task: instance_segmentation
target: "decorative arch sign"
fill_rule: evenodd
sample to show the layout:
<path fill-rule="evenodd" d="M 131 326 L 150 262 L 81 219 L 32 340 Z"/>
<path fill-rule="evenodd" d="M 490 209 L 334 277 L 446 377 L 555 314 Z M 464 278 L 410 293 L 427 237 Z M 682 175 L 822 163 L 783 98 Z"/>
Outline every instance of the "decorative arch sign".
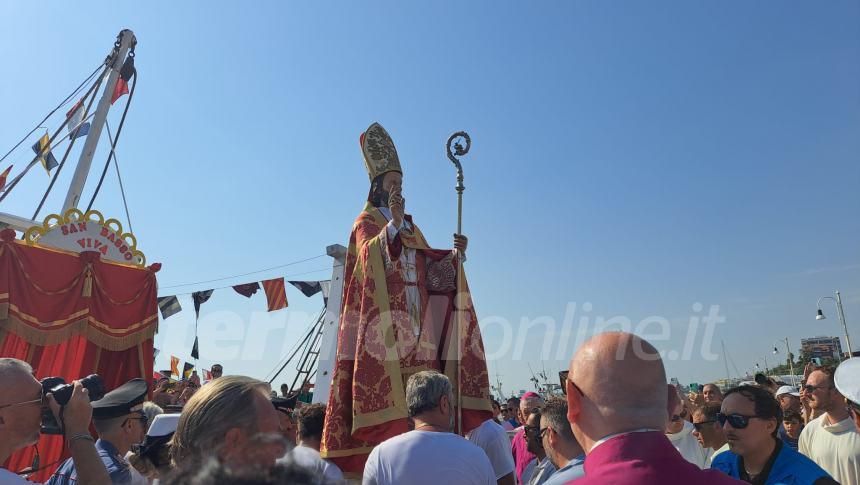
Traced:
<path fill-rule="evenodd" d="M 123 232 L 122 224 L 116 219 L 106 219 L 98 210 L 91 210 L 85 213 L 72 207 L 64 215 L 52 214 L 46 217 L 41 226 L 33 226 L 26 231 L 24 237 L 27 244 L 55 248 L 79 253 L 86 252 L 99 252 L 102 259 L 141 267 L 145 266 L 146 260 L 145 255 L 137 249 L 136 237 L 132 234 Z"/>

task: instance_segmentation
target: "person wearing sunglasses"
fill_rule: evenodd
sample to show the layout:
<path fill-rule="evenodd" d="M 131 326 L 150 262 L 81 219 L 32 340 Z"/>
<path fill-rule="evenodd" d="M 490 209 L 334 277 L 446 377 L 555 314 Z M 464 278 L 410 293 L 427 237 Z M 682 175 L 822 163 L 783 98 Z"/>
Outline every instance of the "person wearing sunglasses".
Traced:
<path fill-rule="evenodd" d="M 567 403 L 564 398 L 554 397 L 548 400 L 543 409 L 540 425 L 543 446 L 549 459 L 557 469 L 543 485 L 562 485 L 584 476 L 584 469 L 585 453 L 574 436 L 567 420 Z"/>
<path fill-rule="evenodd" d="M 105 394 L 103 398 L 92 403 L 92 422 L 100 438 L 94 443 L 99 455 L 113 483 L 140 485 L 149 483 L 125 458 L 132 446 L 143 442 L 148 428 L 147 418 L 143 411 L 143 405 L 148 389 L 145 379 L 132 379 L 114 390 Z M 65 461 L 46 483 L 50 485 L 64 485 L 78 483 L 79 477 L 74 457 Z"/>
<path fill-rule="evenodd" d="M 744 385 L 729 390 L 725 394 L 717 420 L 723 428 L 730 450 L 714 458 L 711 467 L 748 483 L 764 485 L 791 484 L 827 485 L 836 483 L 825 470 L 808 458 L 787 446 L 776 436 L 782 417 L 782 410 L 771 392 L 761 387 Z"/>
<path fill-rule="evenodd" d="M 534 455 L 535 459 L 530 462 L 522 474 L 521 483 L 529 485 L 541 485 L 557 470 L 547 455 L 543 443 L 541 429 L 541 420 L 542 414 L 540 408 L 534 408 L 526 420 L 526 424 L 524 427 L 527 446 L 528 451 Z"/>
<path fill-rule="evenodd" d="M 692 424 L 694 428 L 692 434 L 698 441 L 700 445 L 707 453 L 705 468 L 709 468 L 712 461 L 717 455 L 729 449 L 723 430 L 718 421 L 717 416 L 720 411 L 721 406 L 721 402 L 711 402 L 702 406 L 695 408 L 692 413 L 693 420 Z"/>
<path fill-rule="evenodd" d="M 694 425 L 687 420 L 688 412 L 682 401 L 679 399 L 666 428 L 666 435 L 672 444 L 686 460 L 700 468 L 705 468 L 708 455 L 705 450 L 693 435 Z"/>
<path fill-rule="evenodd" d="M 59 423 L 60 407 L 51 394 L 43 395 L 42 386 L 35 378 L 31 366 L 22 360 L 10 358 L 0 358 L 0 423 L 0 483 L 7 485 L 32 484 L 11 470 L 4 469 L 3 465 L 14 452 L 36 444 L 39 440 L 42 411 L 46 406 L 50 408 Z M 102 485 L 110 483 L 109 477 L 100 459 L 88 430 L 92 412 L 86 389 L 76 380 L 72 394 L 62 413 L 66 442 L 71 456 L 80 463 L 80 475 L 82 483 Z"/>
<path fill-rule="evenodd" d="M 518 483 L 525 483 L 523 476 L 526 467 L 535 459 L 535 455 L 528 450 L 526 431 L 525 425 L 528 417 L 535 408 L 539 408 L 543 406 L 544 400 L 539 394 L 530 391 L 525 393 L 519 400 L 518 409 L 518 421 L 524 424 L 517 431 L 511 441 L 511 450 L 515 463 L 515 473 Z"/>
<path fill-rule="evenodd" d="M 810 373 L 804 385 L 804 394 L 808 397 L 811 408 L 823 413 L 818 417 L 807 423 L 800 435 L 798 446 L 799 451 L 817 463 L 839 482 L 855 484 L 860 483 L 860 436 L 846 405 L 845 398 L 835 386 L 834 377 L 835 369 L 831 366 L 822 366 Z"/>

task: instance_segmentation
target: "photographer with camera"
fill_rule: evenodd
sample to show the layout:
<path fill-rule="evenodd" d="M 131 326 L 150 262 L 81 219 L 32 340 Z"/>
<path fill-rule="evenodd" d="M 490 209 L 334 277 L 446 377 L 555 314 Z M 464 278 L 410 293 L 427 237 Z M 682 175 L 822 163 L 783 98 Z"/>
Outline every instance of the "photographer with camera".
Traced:
<path fill-rule="evenodd" d="M 148 420 L 143 411 L 143 403 L 149 387 L 144 380 L 137 378 L 127 382 L 92 403 L 92 421 L 100 439 L 94 443 L 98 454 L 108 473 L 113 484 L 143 485 L 149 482 L 139 472 L 132 467 L 125 457 L 133 445 L 142 443 L 146 433 Z M 60 485 L 73 484 L 78 482 L 85 483 L 80 477 L 77 460 L 73 457 L 62 464 L 47 483 L 49 485 Z"/>
<path fill-rule="evenodd" d="M 88 430 L 92 414 L 92 410 L 87 391 L 78 381 L 74 381 L 74 387 L 61 415 L 60 406 L 52 394 L 43 394 L 43 386 L 33 375 L 33 371 L 29 364 L 21 360 L 9 358 L 0 358 L 0 432 L 0 464 L 5 463 L 14 452 L 37 443 L 39 439 L 43 408 L 47 405 L 53 413 L 56 420 L 64 424 L 65 440 L 73 459 L 78 465 L 79 475 L 81 483 L 100 485 L 112 483 L 99 456 Z M 10 485 L 31 483 L 11 471 L 0 468 L 0 483 Z"/>

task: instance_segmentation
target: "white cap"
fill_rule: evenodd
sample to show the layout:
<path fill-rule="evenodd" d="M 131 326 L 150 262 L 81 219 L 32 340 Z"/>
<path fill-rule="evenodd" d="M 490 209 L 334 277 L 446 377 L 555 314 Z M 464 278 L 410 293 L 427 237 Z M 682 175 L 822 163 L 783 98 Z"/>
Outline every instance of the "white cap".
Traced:
<path fill-rule="evenodd" d="M 176 413 L 177 414 L 161 414 L 156 416 L 149 428 L 147 432 L 147 436 L 155 437 L 164 436 L 174 433 L 177 428 L 180 414 Z"/>
<path fill-rule="evenodd" d="M 860 357 L 853 357 L 842 362 L 837 368 L 834 374 L 834 382 L 837 389 L 842 395 L 852 402 L 860 404 Z"/>
<path fill-rule="evenodd" d="M 796 397 L 801 396 L 797 389 L 792 386 L 785 385 L 780 387 L 777 391 L 775 395 L 778 397 L 785 394 L 789 394 Z"/>

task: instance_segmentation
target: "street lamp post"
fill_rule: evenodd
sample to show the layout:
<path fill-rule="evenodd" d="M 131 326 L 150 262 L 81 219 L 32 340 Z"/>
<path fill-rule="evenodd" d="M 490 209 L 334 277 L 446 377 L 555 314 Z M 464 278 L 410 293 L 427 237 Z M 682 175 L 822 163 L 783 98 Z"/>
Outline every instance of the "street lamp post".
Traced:
<path fill-rule="evenodd" d="M 826 318 L 821 309 L 821 301 L 824 299 L 828 299 L 833 300 L 836 304 L 838 317 L 843 327 L 845 339 L 849 357 L 853 356 L 853 354 L 843 308 L 839 291 L 835 291 L 835 298 L 833 297 L 827 296 L 819 298 L 817 304 L 817 311 L 816 320 L 822 320 Z M 840 352 L 840 360 L 842 360 L 842 356 Z"/>
<path fill-rule="evenodd" d="M 786 349 L 787 354 L 786 354 L 790 369 L 792 385 L 796 387 L 795 374 L 793 364 L 793 358 L 792 354 L 790 350 L 789 342 L 787 337 L 785 337 L 784 342 Z M 776 344 L 777 340 L 774 340 L 774 347 L 773 352 L 776 356 L 779 352 Z"/>
<path fill-rule="evenodd" d="M 764 375 L 767 377 L 768 372 L 769 374 L 769 369 L 766 358 L 766 354 L 760 358 L 763 360 L 764 364 Z M 756 365 L 756 367 L 760 369 L 761 368 L 757 360 Z"/>

